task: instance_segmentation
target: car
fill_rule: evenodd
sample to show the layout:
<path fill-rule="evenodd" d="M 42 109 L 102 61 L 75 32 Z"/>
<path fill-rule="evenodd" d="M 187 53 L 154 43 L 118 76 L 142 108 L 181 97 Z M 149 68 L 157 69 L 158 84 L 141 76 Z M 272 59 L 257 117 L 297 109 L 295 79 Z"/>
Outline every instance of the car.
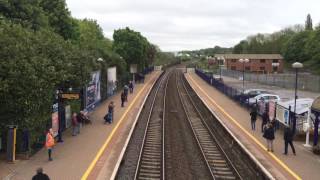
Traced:
<path fill-rule="evenodd" d="M 270 92 L 262 89 L 248 89 L 244 91 L 244 95 L 246 95 L 250 98 L 254 97 L 261 94 L 271 94 Z"/>
<path fill-rule="evenodd" d="M 273 94 L 261 94 L 254 97 L 250 98 L 249 99 L 249 105 L 251 105 L 255 104 L 255 103 L 260 101 L 267 102 L 271 101 L 278 102 L 282 99 L 277 95 Z"/>

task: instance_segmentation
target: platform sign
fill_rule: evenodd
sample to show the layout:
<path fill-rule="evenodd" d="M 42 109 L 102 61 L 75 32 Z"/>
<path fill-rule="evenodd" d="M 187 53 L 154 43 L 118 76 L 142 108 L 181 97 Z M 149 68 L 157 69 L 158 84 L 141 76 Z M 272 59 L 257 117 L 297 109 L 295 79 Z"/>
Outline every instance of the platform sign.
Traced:
<path fill-rule="evenodd" d="M 59 122 L 58 107 L 58 103 L 55 103 L 52 107 L 52 117 L 51 115 L 52 125 L 53 135 L 55 138 L 58 134 L 59 126 Z"/>
<path fill-rule="evenodd" d="M 79 99 L 80 98 L 80 94 L 78 93 L 63 93 L 62 95 L 61 93 L 61 98 L 65 99 L 74 100 Z"/>
<path fill-rule="evenodd" d="M 138 70 L 137 65 L 137 64 L 130 64 L 130 73 L 137 73 L 137 68 Z"/>

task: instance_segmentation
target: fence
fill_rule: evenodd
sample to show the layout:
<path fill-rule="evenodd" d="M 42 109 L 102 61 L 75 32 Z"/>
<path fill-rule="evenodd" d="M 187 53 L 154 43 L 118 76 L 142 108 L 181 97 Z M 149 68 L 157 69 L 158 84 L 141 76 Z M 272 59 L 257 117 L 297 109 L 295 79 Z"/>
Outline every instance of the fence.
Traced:
<path fill-rule="evenodd" d="M 288 108 L 283 107 L 276 103 L 272 102 L 267 103 L 265 102 L 260 101 L 250 105 L 249 103 L 249 99 L 250 97 L 248 95 L 242 94 L 242 92 L 237 89 L 227 85 L 222 82 L 222 81 L 215 79 L 211 73 L 207 73 L 199 69 L 194 70 L 198 76 L 199 76 L 209 84 L 213 86 L 221 92 L 234 100 L 238 102 L 243 106 L 250 108 L 254 106 L 257 108 L 257 111 L 259 115 L 264 115 L 262 114 L 267 113 L 269 115 L 269 119 L 273 119 L 277 120 L 277 125 L 279 122 L 283 125 L 288 126 L 292 124 L 294 131 L 297 129 L 298 133 L 303 131 L 303 125 L 307 120 L 307 115 L 303 116 L 298 115 L 291 112 L 290 107 Z M 296 117 L 296 121 L 294 121 L 294 117 Z"/>
<path fill-rule="evenodd" d="M 295 88 L 295 74 L 262 74 L 250 73 L 246 72 L 245 75 L 245 80 L 263 84 L 281 87 L 286 88 Z M 316 92 L 320 92 L 320 76 L 318 76 L 307 74 L 300 73 L 298 76 L 298 89 L 302 90 L 306 90 Z M 242 77 L 242 72 L 240 71 L 230 70 L 226 69 L 222 69 L 221 71 L 223 76 L 226 76 L 236 78 Z"/>

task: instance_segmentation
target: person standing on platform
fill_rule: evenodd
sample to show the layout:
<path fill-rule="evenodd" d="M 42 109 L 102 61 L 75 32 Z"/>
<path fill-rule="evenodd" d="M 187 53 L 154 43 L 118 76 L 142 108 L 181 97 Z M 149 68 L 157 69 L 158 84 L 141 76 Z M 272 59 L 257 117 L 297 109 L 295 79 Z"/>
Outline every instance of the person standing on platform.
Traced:
<path fill-rule="evenodd" d="M 130 81 L 129 84 L 129 88 L 131 95 L 133 92 L 133 90 L 134 86 L 132 81 Z"/>
<path fill-rule="evenodd" d="M 43 173 L 43 169 L 41 168 L 42 167 L 38 168 L 36 172 L 37 172 L 37 174 L 33 176 L 32 180 L 50 180 L 50 179 L 47 174 Z"/>
<path fill-rule="evenodd" d="M 111 123 L 113 120 L 114 112 L 114 108 L 115 106 L 113 101 L 111 101 L 108 106 L 108 112 L 111 116 Z"/>
<path fill-rule="evenodd" d="M 287 155 L 288 151 L 288 144 L 290 144 L 293 154 L 296 155 L 295 149 L 292 141 L 293 139 L 293 134 L 292 130 L 288 127 L 286 127 L 284 131 L 284 136 L 285 146 L 285 150 L 284 155 Z"/>
<path fill-rule="evenodd" d="M 269 118 L 268 113 L 264 112 L 262 116 L 261 133 L 262 132 L 263 133 L 265 128 L 263 127 L 269 122 Z"/>
<path fill-rule="evenodd" d="M 253 107 L 251 113 L 250 111 L 251 121 L 251 126 L 252 130 L 255 130 L 255 125 L 257 118 L 257 112 L 255 107 Z"/>
<path fill-rule="evenodd" d="M 47 148 L 48 152 L 49 161 L 50 161 L 54 160 L 52 158 L 52 150 L 55 144 L 54 141 L 53 132 L 52 128 L 50 128 L 47 133 L 46 136 L 46 140 L 45 147 Z"/>
<path fill-rule="evenodd" d="M 269 121 L 266 126 L 265 125 L 264 129 L 265 127 L 263 136 L 267 141 L 267 151 L 269 151 L 273 152 L 273 141 L 275 138 L 274 133 L 274 129 Z"/>
<path fill-rule="evenodd" d="M 124 92 L 122 92 L 121 95 L 121 107 L 124 107 L 124 103 L 126 99 L 126 96 Z"/>
<path fill-rule="evenodd" d="M 124 87 L 125 100 L 127 103 L 128 99 L 128 94 L 129 88 L 126 84 Z"/>
<path fill-rule="evenodd" d="M 72 116 L 72 136 L 76 136 L 78 132 L 77 127 L 78 129 L 78 124 L 77 113 L 74 112 Z"/>

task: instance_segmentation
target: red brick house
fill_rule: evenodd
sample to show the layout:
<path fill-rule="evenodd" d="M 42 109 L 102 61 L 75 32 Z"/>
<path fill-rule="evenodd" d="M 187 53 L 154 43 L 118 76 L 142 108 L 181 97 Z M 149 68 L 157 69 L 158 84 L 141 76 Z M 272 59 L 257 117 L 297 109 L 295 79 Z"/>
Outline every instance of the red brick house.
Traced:
<path fill-rule="evenodd" d="M 246 71 L 254 72 L 259 73 L 282 73 L 283 71 L 283 57 L 279 54 L 215 54 L 215 58 L 218 59 L 224 59 L 224 65 L 226 69 L 241 71 L 245 70 Z M 241 63 L 238 59 L 247 59 L 250 61 L 246 63 Z"/>

